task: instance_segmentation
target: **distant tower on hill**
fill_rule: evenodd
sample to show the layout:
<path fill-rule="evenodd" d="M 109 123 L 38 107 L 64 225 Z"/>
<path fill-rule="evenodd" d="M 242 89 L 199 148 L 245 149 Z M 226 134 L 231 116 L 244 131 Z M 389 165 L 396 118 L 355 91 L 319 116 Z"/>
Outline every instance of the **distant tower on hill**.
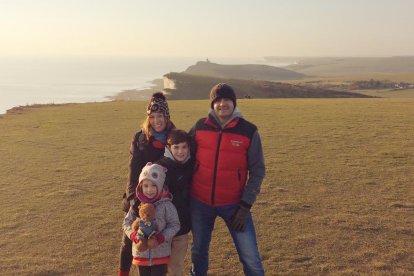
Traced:
<path fill-rule="evenodd" d="M 206 62 L 209 63 L 210 63 L 210 61 L 207 57 L 206 59 Z"/>

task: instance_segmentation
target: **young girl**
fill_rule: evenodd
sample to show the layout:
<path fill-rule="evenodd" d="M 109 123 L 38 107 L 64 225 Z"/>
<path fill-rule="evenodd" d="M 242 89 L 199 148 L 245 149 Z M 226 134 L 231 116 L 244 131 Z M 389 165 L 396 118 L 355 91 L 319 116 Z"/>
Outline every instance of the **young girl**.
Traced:
<path fill-rule="evenodd" d="M 146 112 L 147 116 L 142 126 L 142 129 L 135 134 L 131 142 L 130 153 L 129 172 L 127 185 L 123 200 L 123 208 L 124 212 L 128 212 L 129 208 L 134 205 L 137 200 L 135 193 L 140 172 L 147 162 L 154 162 L 163 156 L 166 143 L 167 134 L 175 127 L 170 118 L 169 108 L 165 97 L 161 91 L 153 94 L 148 104 Z M 122 232 L 122 241 L 120 251 L 119 276 L 128 276 L 130 270 L 132 258 L 132 244 L 130 239 Z"/>
<path fill-rule="evenodd" d="M 167 274 L 167 265 L 170 261 L 171 249 L 171 241 L 180 228 L 180 223 L 176 209 L 172 203 L 172 198 L 171 194 L 163 189 L 164 183 L 166 177 L 165 172 L 167 169 L 157 164 L 148 163 L 143 169 L 139 177 L 139 183 L 136 192 L 138 199 L 143 203 L 152 203 L 155 207 L 155 219 L 157 227 L 157 234 L 152 239 L 156 240 L 154 248 L 148 249 L 142 252 L 138 251 L 137 245 L 140 241 L 137 232 L 130 228 L 137 217 L 137 209 L 131 206 L 124 220 L 123 227 L 125 234 L 130 238 L 133 243 L 132 250 L 133 260 L 132 264 L 137 265 L 140 276 L 163 276 Z"/>
<path fill-rule="evenodd" d="M 172 201 L 177 210 L 181 226 L 179 231 L 173 239 L 172 242 L 172 251 L 170 263 L 168 265 L 168 276 L 179 276 L 183 275 L 184 261 L 188 245 L 188 234 L 191 229 L 190 204 L 190 187 L 193 170 L 193 163 L 190 158 L 190 139 L 187 133 L 184 130 L 174 129 L 168 134 L 167 144 L 164 155 L 165 156 L 156 162 L 167 169 L 165 186 L 167 186 L 173 197 Z"/>

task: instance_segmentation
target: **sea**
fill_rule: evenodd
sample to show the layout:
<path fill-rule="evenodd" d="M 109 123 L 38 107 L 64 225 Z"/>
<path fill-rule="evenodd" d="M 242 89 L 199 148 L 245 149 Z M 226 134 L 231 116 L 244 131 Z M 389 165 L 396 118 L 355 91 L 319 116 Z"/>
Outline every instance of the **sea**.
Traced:
<path fill-rule="evenodd" d="M 151 87 L 153 80 L 162 78 L 164 74 L 171 72 L 183 72 L 190 66 L 201 60 L 207 60 L 193 57 L 61 57 L 0 57 L 0 115 L 13 107 L 37 104 L 50 104 L 96 102 L 109 101 L 111 97 L 123 91 L 133 89 L 140 90 Z M 226 58 L 208 59 L 212 62 L 223 64 L 267 64 L 264 60 L 260 58 Z"/>

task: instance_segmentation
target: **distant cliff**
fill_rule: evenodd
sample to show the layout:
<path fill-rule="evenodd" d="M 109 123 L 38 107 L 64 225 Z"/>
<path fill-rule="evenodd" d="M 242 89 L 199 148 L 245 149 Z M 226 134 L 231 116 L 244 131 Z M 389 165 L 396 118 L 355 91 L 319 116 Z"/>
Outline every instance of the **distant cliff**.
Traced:
<path fill-rule="evenodd" d="M 271 81 L 280 80 L 284 80 L 301 79 L 306 75 L 285 69 L 277 67 L 266 65 L 251 64 L 239 65 L 225 65 L 209 62 L 200 61 L 195 64 L 189 67 L 183 73 L 194 75 L 207 76 L 221 78 L 248 79 L 246 80 L 266 80 Z"/>
<path fill-rule="evenodd" d="M 169 88 L 165 87 L 162 89 L 166 92 L 169 99 L 208 99 L 210 90 L 212 86 L 219 82 L 226 82 L 234 88 L 237 98 L 323 98 L 370 98 L 370 96 L 355 93 L 338 91 L 327 89 L 315 88 L 296 85 L 286 83 L 266 81 L 256 80 L 228 79 L 219 78 L 215 77 L 191 75 L 186 73 L 169 73 L 164 76 L 164 81 L 174 85 Z"/>

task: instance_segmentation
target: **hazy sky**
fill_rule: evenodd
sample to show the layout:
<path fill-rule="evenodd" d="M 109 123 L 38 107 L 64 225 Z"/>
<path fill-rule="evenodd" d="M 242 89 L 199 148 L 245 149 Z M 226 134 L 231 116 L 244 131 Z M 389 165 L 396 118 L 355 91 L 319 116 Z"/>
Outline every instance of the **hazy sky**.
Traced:
<path fill-rule="evenodd" d="M 78 55 L 151 56 L 224 57 L 299 56 L 375 56 L 414 55 L 414 1 L 410 0 L 204 0 L 62 0 L 0 0 L 0 56 L 51 55 L 55 56 Z"/>

